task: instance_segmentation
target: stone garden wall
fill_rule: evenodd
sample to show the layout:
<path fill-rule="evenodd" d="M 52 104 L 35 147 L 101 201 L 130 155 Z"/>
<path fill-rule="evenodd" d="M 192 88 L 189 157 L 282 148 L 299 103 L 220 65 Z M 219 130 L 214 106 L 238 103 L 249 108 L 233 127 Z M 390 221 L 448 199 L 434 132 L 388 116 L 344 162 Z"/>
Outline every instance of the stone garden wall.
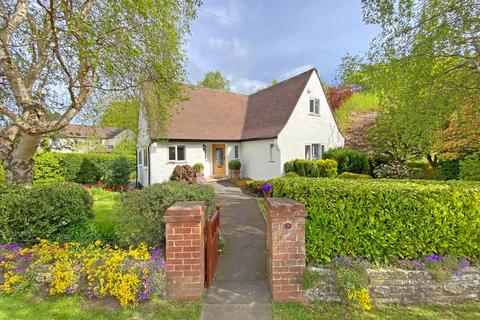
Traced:
<path fill-rule="evenodd" d="M 480 269 L 475 267 L 467 267 L 459 276 L 455 275 L 441 283 L 435 281 L 427 271 L 420 271 L 396 269 L 368 269 L 370 281 L 368 290 L 371 295 L 374 304 L 414 304 L 418 305 L 423 304 L 443 304 L 473 300 L 480 301 Z M 337 292 L 333 281 L 334 277 L 333 272 L 330 270 L 315 268 L 311 268 L 312 271 L 317 271 L 320 275 L 320 279 L 312 289 L 307 290 L 307 299 L 311 302 L 318 301 L 333 302 L 337 302 L 341 300 Z"/>

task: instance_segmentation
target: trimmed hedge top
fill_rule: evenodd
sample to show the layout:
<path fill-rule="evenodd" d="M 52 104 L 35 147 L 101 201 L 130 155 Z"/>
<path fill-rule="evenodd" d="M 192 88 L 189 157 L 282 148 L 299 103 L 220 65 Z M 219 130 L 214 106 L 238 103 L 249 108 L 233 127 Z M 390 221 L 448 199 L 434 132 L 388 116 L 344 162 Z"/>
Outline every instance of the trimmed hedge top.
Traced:
<path fill-rule="evenodd" d="M 292 172 L 305 177 L 335 177 L 337 174 L 337 161 L 328 159 L 326 160 L 316 160 L 316 161 L 300 159 L 295 159 L 284 163 L 284 170 L 286 174 Z"/>
<path fill-rule="evenodd" d="M 274 180 L 274 196 L 292 198 L 306 205 L 308 213 L 306 224 L 306 249 L 308 261 L 328 261 L 336 255 L 343 256 L 353 255 L 357 257 L 378 261 L 385 261 L 396 258 L 413 259 L 424 257 L 432 253 L 443 255 L 451 254 L 457 256 L 480 257 L 480 184 L 463 182 L 368 180 L 283 178 Z"/>

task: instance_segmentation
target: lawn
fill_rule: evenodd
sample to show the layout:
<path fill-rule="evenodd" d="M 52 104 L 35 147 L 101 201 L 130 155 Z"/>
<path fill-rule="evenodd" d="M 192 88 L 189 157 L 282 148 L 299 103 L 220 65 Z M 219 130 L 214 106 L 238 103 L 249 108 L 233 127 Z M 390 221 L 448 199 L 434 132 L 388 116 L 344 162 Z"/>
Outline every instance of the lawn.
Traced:
<path fill-rule="evenodd" d="M 293 320 L 297 319 L 308 320 L 328 320 L 337 319 L 360 320 L 378 320 L 382 319 L 399 320 L 431 320 L 456 319 L 469 320 L 480 319 L 480 303 L 475 302 L 447 306 L 375 306 L 371 312 L 360 311 L 344 305 L 331 303 L 316 303 L 306 307 L 299 304 L 272 304 L 273 320 Z"/>
<path fill-rule="evenodd" d="M 93 208 L 95 216 L 94 220 L 97 227 L 101 232 L 105 234 L 109 234 L 113 233 L 117 211 L 116 205 L 119 197 L 118 193 L 110 192 L 109 194 L 99 197 L 95 197 Z"/>
<path fill-rule="evenodd" d="M 201 302 L 185 303 L 169 303 L 162 300 L 154 300 L 147 303 L 143 303 L 136 307 L 124 309 L 119 308 L 115 305 L 109 306 L 108 305 L 100 306 L 95 304 L 99 300 L 90 300 L 77 296 L 70 296 L 39 298 L 38 295 L 22 293 L 8 296 L 0 295 L 0 320 L 13 319 L 37 319 L 41 320 L 46 319 L 70 319 L 87 320 L 94 319 L 98 320 L 109 319 L 160 319 L 173 320 L 200 319 L 201 311 Z"/>
<path fill-rule="evenodd" d="M 266 205 L 265 203 L 265 199 L 263 198 L 258 198 L 257 201 L 259 207 L 264 218 L 266 217 L 267 211 Z"/>

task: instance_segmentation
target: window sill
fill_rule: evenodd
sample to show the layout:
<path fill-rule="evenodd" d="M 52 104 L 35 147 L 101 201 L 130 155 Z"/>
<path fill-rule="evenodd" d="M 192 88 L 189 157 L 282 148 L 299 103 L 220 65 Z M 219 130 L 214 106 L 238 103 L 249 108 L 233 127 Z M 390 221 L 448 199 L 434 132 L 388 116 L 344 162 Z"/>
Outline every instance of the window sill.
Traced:
<path fill-rule="evenodd" d="M 269 160 L 269 163 L 275 163 L 275 161 L 273 160 Z"/>
<path fill-rule="evenodd" d="M 183 160 L 181 161 L 173 161 L 169 160 L 168 162 L 167 160 L 167 164 L 185 164 L 188 162 Z"/>
<path fill-rule="evenodd" d="M 307 115 L 317 117 L 321 117 L 321 115 L 320 114 L 310 113 Z"/>

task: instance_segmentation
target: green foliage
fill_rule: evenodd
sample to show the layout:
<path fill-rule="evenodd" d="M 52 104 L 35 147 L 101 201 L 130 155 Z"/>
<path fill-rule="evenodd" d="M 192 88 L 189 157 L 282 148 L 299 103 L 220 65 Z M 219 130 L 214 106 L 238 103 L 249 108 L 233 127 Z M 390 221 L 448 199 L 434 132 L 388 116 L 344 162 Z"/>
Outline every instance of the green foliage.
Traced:
<path fill-rule="evenodd" d="M 364 174 L 369 172 L 369 164 L 368 157 L 362 152 L 347 148 L 340 147 L 340 148 L 331 149 L 325 152 L 324 157 L 326 159 L 331 159 L 335 160 L 338 164 L 338 173 L 346 172 L 344 171 L 355 173 Z"/>
<path fill-rule="evenodd" d="M 89 193 L 80 185 L 68 183 L 61 183 L 53 185 L 42 185 L 31 188 L 9 185 L 4 183 L 0 185 L 0 241 L 4 243 L 14 242 L 25 243 L 34 243 L 38 237 L 53 240 L 73 240 L 75 232 L 86 227 L 93 220 L 93 213 L 92 208 L 93 200 Z"/>
<path fill-rule="evenodd" d="M 302 276 L 301 282 L 304 289 L 310 289 L 314 287 L 314 286 L 321 278 L 320 274 L 307 267 L 304 272 Z"/>
<path fill-rule="evenodd" d="M 441 179 L 446 180 L 455 180 L 459 179 L 460 173 L 460 160 L 458 159 L 449 159 L 447 160 L 441 160 L 437 169 L 439 175 Z"/>
<path fill-rule="evenodd" d="M 377 261 L 384 261 L 396 258 L 410 259 L 421 258 L 433 252 L 443 255 L 450 254 L 457 256 L 480 257 L 480 221 L 477 216 L 480 205 L 480 186 L 474 183 L 460 182 L 364 180 L 285 178 L 274 179 L 274 196 L 291 198 L 305 204 L 308 214 L 306 222 L 306 252 L 309 261 L 329 261 L 334 255 L 345 256 L 351 255 Z"/>
<path fill-rule="evenodd" d="M 407 160 L 410 156 L 423 157 L 432 155 L 439 138 L 439 133 L 443 132 L 446 124 L 454 112 L 466 104 L 471 104 L 474 109 L 480 110 L 479 87 L 480 69 L 470 67 L 476 49 L 470 38 L 470 34 L 479 34 L 480 26 L 476 23 L 480 10 L 477 0 L 466 0 L 459 3 L 453 1 L 419 0 L 384 0 L 363 0 L 364 22 L 371 24 L 378 24 L 383 30 L 371 45 L 371 49 L 364 59 L 346 58 L 342 66 L 350 72 L 343 72 L 343 80 L 361 85 L 367 84 L 369 90 L 378 94 L 380 112 L 370 136 L 376 151 L 390 155 L 398 160 Z M 458 137 L 466 137 L 463 131 Z"/>
<path fill-rule="evenodd" d="M 267 182 L 264 180 L 247 180 L 245 184 L 247 190 L 254 194 L 258 196 L 262 196 L 263 194 L 262 188 Z"/>
<path fill-rule="evenodd" d="M 0 162 L 0 182 L 1 182 L 6 180 L 5 171 L 2 164 Z"/>
<path fill-rule="evenodd" d="M 100 180 L 106 180 L 108 177 L 114 162 L 120 157 L 118 155 L 110 154 L 67 153 L 41 152 L 35 156 L 34 177 L 35 184 L 50 183 L 61 181 L 68 181 L 82 183 L 95 183 Z M 136 160 L 135 156 L 124 156 L 122 162 L 126 167 L 122 170 L 126 171 L 128 167 L 129 175 L 136 171 Z"/>
<path fill-rule="evenodd" d="M 424 259 L 425 267 L 426 270 L 434 280 L 442 284 L 444 281 L 452 276 L 453 272 L 460 272 L 461 266 L 458 259 L 452 255 L 448 255 L 444 257 L 439 257 L 431 259 Z M 433 257 L 437 257 L 434 254 Z"/>
<path fill-rule="evenodd" d="M 234 159 L 235 160 L 231 160 L 228 162 L 228 166 L 230 170 L 240 170 L 241 166 L 241 164 L 240 160 Z"/>
<path fill-rule="evenodd" d="M 105 111 L 102 116 L 100 123 L 101 127 L 125 128 L 130 129 L 133 134 L 137 134 L 138 128 L 138 101 L 133 99 L 126 101 L 116 101 L 107 106 Z"/>
<path fill-rule="evenodd" d="M 337 257 L 333 259 L 329 265 L 333 271 L 335 275 L 335 284 L 337 289 L 345 298 L 347 301 L 347 296 L 349 292 L 354 291 L 358 291 L 362 289 L 367 287 L 368 281 L 368 276 L 366 268 L 364 264 L 357 260 L 346 257 Z"/>
<path fill-rule="evenodd" d="M 362 91 L 363 92 L 356 92 L 343 103 L 341 104 L 339 108 L 335 110 L 335 118 L 341 130 L 344 130 L 349 127 L 350 120 L 353 112 L 358 113 L 365 113 L 374 111 L 378 111 L 378 107 L 379 103 L 377 96 L 371 93 Z"/>
<path fill-rule="evenodd" d="M 201 163 L 195 163 L 192 168 L 194 168 L 192 169 L 196 172 L 200 172 L 204 170 L 204 165 Z"/>
<path fill-rule="evenodd" d="M 287 172 L 285 175 L 285 177 L 291 177 L 289 178 L 299 177 L 299 175 L 297 173 L 293 172 Z"/>
<path fill-rule="evenodd" d="M 121 156 L 113 160 L 110 164 L 106 177 L 106 183 L 107 187 L 112 187 L 127 186 L 129 181 L 131 170 L 130 164 L 126 157 Z"/>
<path fill-rule="evenodd" d="M 126 246 L 144 242 L 155 247 L 164 244 L 164 232 L 165 228 L 163 220 L 163 216 L 167 208 L 179 201 L 204 201 L 206 205 L 206 213 L 209 214 L 212 210 L 214 195 L 214 191 L 212 187 L 207 185 L 190 185 L 179 181 L 160 184 L 155 184 L 138 191 L 126 193 L 121 196 L 115 233 L 118 240 L 121 245 Z"/>
<path fill-rule="evenodd" d="M 37 153 L 34 157 L 34 173 L 33 178 L 36 184 L 48 184 L 65 181 L 62 170 L 62 164 L 61 162 L 62 158 L 61 154 L 49 152 L 44 152 L 42 151 Z"/>
<path fill-rule="evenodd" d="M 230 91 L 229 80 L 228 80 L 222 75 L 220 71 L 216 70 L 215 71 L 211 71 L 206 73 L 204 79 L 198 82 L 198 85 L 202 87 L 221 90 L 228 92 Z"/>
<path fill-rule="evenodd" d="M 480 152 L 476 152 L 478 153 L 475 153 L 465 157 L 466 158 L 461 161 L 460 162 L 460 171 L 459 175 L 462 180 L 475 181 L 480 181 Z"/>
<path fill-rule="evenodd" d="M 126 156 L 135 156 L 136 154 L 136 142 L 134 138 L 124 138 L 115 146 L 113 150 L 113 154 L 117 155 Z"/>
<path fill-rule="evenodd" d="M 329 159 L 323 160 L 317 160 L 315 161 L 299 159 L 295 159 L 284 163 L 284 169 L 285 173 L 294 172 L 300 176 L 309 177 L 335 177 L 337 174 L 337 161 Z"/>
<path fill-rule="evenodd" d="M 339 175 L 338 174 L 338 178 L 345 179 L 372 179 L 372 177 L 370 175 L 366 174 L 361 174 L 348 172 L 344 172 Z"/>

